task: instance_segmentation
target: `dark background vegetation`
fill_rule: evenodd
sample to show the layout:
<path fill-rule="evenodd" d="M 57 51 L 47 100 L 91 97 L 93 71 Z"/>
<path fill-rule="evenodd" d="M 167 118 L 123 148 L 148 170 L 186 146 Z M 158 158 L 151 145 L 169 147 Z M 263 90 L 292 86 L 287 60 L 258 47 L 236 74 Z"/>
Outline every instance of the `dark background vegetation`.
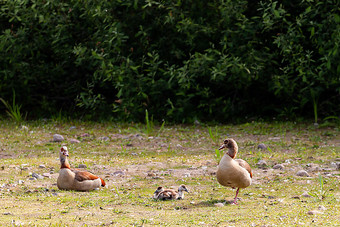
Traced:
<path fill-rule="evenodd" d="M 46 118 L 58 115 L 86 119 L 99 119 L 121 121 L 143 121 L 146 108 L 155 121 L 181 122 L 210 121 L 228 122 L 243 118 L 270 118 L 275 117 L 285 119 L 339 117 L 340 107 L 340 59 L 339 55 L 340 35 L 340 4 L 338 0 L 259 1 L 232 0 L 218 1 L 192 0 L 184 1 L 178 0 L 148 1 L 126 0 L 122 1 L 82 0 L 59 1 L 51 0 L 36 1 L 30 0 L 2 0 L 0 15 L 1 28 L 0 41 L 1 58 L 0 65 L 0 97 L 12 104 L 14 93 L 16 105 L 21 105 L 21 112 L 27 113 L 27 119 Z M 7 109 L 1 104 L 1 111 Z"/>

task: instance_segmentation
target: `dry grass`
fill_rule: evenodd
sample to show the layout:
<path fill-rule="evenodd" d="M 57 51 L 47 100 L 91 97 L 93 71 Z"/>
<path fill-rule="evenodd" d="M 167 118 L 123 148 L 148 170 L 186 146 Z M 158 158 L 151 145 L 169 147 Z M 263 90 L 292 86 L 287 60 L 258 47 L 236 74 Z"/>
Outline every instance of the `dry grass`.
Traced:
<path fill-rule="evenodd" d="M 0 140 L 0 195 L 1 199 L 0 214 L 0 225 L 45 226 L 95 226 L 99 225 L 116 226 L 179 226 L 308 226 L 312 225 L 333 226 L 340 225 L 340 207 L 339 172 L 332 163 L 340 161 L 340 139 L 339 126 L 325 126 L 316 128 L 312 125 L 288 123 L 254 123 L 239 125 L 212 126 L 210 135 L 208 126 L 186 126 L 180 125 L 166 126 L 160 131 L 156 127 L 146 135 L 145 125 L 102 124 L 92 123 L 29 122 L 23 127 L 2 120 Z M 232 200 L 236 191 L 218 184 L 215 177 L 217 162 L 215 158 L 215 150 L 226 137 L 234 138 L 240 145 L 239 157 L 248 161 L 253 168 L 254 178 L 252 186 L 240 191 L 241 200 L 238 205 L 215 206 L 216 203 Z M 86 164 L 89 171 L 105 178 L 108 186 L 97 191 L 87 192 L 59 191 L 55 185 L 59 167 L 58 153 L 61 145 L 68 145 L 71 165 L 76 168 L 79 164 Z M 184 182 L 191 192 L 182 201 L 155 201 L 150 197 L 157 186 L 176 187 Z M 29 180 L 31 173 L 51 173 L 51 177 L 38 180 Z M 54 133 L 62 134 L 66 138 L 63 143 L 50 142 Z M 296 172 L 304 168 L 311 176 L 307 177 L 296 177 Z M 261 159 L 267 160 L 267 168 L 257 168 L 256 163 Z M 302 192 L 311 192 L 324 197 L 303 197 Z M 275 170 L 271 167 L 278 163 L 285 163 L 284 170 Z M 270 148 L 266 151 L 257 149 L 258 143 L 264 143 Z M 319 172 L 323 178 L 324 190 L 320 192 Z M 80 139 L 80 144 L 70 144 L 69 139 Z M 100 137 L 109 137 L 107 142 Z M 316 214 L 307 214 L 314 209 Z M 39 168 L 43 164 L 46 168 Z M 71 125 L 77 128 L 70 129 Z"/>

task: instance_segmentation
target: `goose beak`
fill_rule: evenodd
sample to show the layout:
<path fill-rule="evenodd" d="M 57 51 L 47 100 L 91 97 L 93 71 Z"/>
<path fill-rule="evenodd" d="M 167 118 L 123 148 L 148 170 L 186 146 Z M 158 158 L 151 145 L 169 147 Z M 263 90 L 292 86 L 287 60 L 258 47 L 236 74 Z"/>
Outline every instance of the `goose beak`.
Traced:
<path fill-rule="evenodd" d="M 226 146 L 226 144 L 225 144 L 221 145 L 222 146 L 218 149 L 220 150 L 224 149 Z"/>

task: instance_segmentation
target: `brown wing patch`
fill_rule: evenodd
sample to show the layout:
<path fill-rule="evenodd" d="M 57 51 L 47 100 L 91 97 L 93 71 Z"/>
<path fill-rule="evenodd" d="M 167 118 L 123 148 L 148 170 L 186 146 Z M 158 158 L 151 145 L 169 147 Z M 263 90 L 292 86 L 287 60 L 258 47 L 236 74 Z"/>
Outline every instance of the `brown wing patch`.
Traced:
<path fill-rule="evenodd" d="M 94 180 L 100 178 L 101 182 L 101 186 L 104 187 L 106 185 L 105 181 L 101 178 L 90 173 L 89 172 L 78 169 L 71 169 L 71 171 L 75 173 L 75 179 L 79 181 L 90 180 Z"/>
<path fill-rule="evenodd" d="M 241 167 L 245 168 L 249 173 L 251 178 L 252 178 L 252 173 L 250 165 L 245 161 L 241 159 L 235 159 L 235 161 L 237 161 Z"/>
<path fill-rule="evenodd" d="M 94 180 L 99 178 L 99 177 L 92 174 L 88 172 L 84 171 L 75 171 L 75 179 L 79 181 L 90 180 Z"/>
<path fill-rule="evenodd" d="M 160 191 L 159 198 L 160 198 L 165 200 L 170 199 L 168 200 L 176 198 L 176 194 L 177 194 L 174 190 L 168 189 L 165 190 L 161 192 Z"/>

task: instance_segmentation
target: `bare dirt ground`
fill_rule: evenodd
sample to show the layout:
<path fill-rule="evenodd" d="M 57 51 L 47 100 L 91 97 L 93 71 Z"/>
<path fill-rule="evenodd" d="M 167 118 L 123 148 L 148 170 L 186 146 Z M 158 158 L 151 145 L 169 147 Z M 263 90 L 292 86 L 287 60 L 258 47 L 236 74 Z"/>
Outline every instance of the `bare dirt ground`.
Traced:
<path fill-rule="evenodd" d="M 119 125 L 84 123 L 30 123 L 25 130 L 19 126 L 2 122 L 1 127 L 0 174 L 0 196 L 2 205 L 0 209 L 0 225 L 43 226 L 153 226 L 174 226 L 178 225 L 193 226 L 304 226 L 316 225 L 335 226 L 339 224 L 340 217 L 339 206 L 340 197 L 339 180 L 340 145 L 339 128 L 335 126 L 315 127 L 311 125 L 288 123 L 255 123 L 240 125 L 210 126 L 170 126 L 163 129 L 155 128 L 148 135 L 142 125 Z M 218 161 L 216 150 L 226 137 L 235 139 L 240 146 L 238 157 L 247 161 L 252 167 L 254 177 L 251 187 L 241 190 L 239 203 L 236 207 L 229 204 L 235 194 L 235 190 L 223 187 L 215 180 Z M 107 183 L 106 187 L 96 191 L 88 192 L 62 191 L 55 187 L 59 169 L 58 151 L 62 145 L 67 145 L 70 152 L 70 162 L 73 168 L 85 163 L 87 170 L 104 178 Z M 151 198 L 154 190 L 159 186 L 176 188 L 181 184 L 186 184 L 190 191 L 182 201 L 156 201 Z M 63 135 L 65 139 L 61 142 L 52 142 L 52 136 L 57 133 Z M 297 176 L 300 170 L 305 170 L 307 175 Z M 266 145 L 264 149 L 257 148 L 261 144 Z M 43 178 L 33 178 L 34 173 Z"/>

